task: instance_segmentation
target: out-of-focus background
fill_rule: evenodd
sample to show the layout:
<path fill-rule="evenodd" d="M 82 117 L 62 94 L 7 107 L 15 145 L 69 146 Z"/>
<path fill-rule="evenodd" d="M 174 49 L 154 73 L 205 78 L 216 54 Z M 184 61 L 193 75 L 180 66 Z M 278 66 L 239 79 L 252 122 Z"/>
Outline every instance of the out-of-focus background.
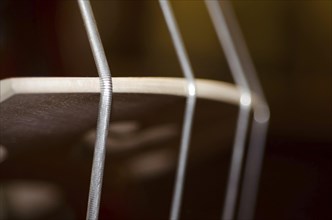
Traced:
<path fill-rule="evenodd" d="M 255 219 L 332 219 L 330 209 L 332 190 L 332 27 L 332 1 L 233 1 L 234 8 L 271 109 L 271 118 L 261 179 Z M 35 0 L 23 1 L 1 0 L 0 5 L 0 67 L 1 79 L 12 77 L 53 76 L 69 77 L 78 76 L 98 76 L 76 1 L 51 1 Z M 182 73 L 157 1 L 92 1 L 92 6 L 113 76 L 152 76 L 181 77 Z M 43 174 L 30 177 L 24 169 L 15 167 L 16 171 L 21 169 L 24 175 L 0 174 L 3 194 L 1 202 L 1 216 L 5 219 L 46 219 L 83 219 L 85 214 L 89 171 L 79 175 L 86 181 L 76 182 L 74 176 L 65 176 L 69 181 L 58 182 L 43 178 Z M 117 180 L 110 183 L 105 181 L 102 202 L 101 219 L 167 219 L 174 172 L 162 172 L 148 177 L 134 178 L 120 168 L 115 170 Z M 233 82 L 225 59 L 203 1 L 173 1 L 172 5 L 197 78 L 202 78 Z M 230 153 L 220 152 L 190 166 L 182 215 L 183 219 L 219 219 L 223 198 L 222 198 Z M 45 211 L 40 211 L 31 204 L 35 199 Z M 218 181 L 210 177 L 219 174 Z M 230 129 L 235 126 L 230 122 Z M 84 169 L 89 170 L 89 164 Z"/>

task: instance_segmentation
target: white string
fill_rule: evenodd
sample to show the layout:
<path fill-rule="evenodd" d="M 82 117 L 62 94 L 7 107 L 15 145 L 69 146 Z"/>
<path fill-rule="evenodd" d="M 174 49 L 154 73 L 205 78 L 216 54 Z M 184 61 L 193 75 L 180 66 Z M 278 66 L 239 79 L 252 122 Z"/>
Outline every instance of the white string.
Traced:
<path fill-rule="evenodd" d="M 89 220 L 97 220 L 98 218 L 100 206 L 100 201 L 102 186 L 106 148 L 106 144 L 111 110 L 112 96 L 112 82 L 110 70 L 107 61 L 96 24 L 89 0 L 78 0 L 79 6 L 85 26 L 92 51 L 97 68 L 100 80 L 101 97 L 100 97 L 98 121 L 97 126 L 96 138 L 91 175 L 88 203 L 86 219 Z"/>
<path fill-rule="evenodd" d="M 169 31 L 182 69 L 185 77 L 187 81 L 187 93 L 188 93 L 185 112 L 183 126 L 178 164 L 175 183 L 175 189 L 173 194 L 170 217 L 171 220 L 178 220 L 180 214 L 183 189 L 185 178 L 185 174 L 188 154 L 190 142 L 191 131 L 196 99 L 196 88 L 194 79 L 194 75 L 192 70 L 191 65 L 189 60 L 179 31 L 171 8 L 168 0 L 159 0 L 160 5 Z"/>
<path fill-rule="evenodd" d="M 252 125 L 250 138 L 246 162 L 244 170 L 243 184 L 242 185 L 238 215 L 238 220 L 249 220 L 254 219 L 254 214 L 261 170 L 265 147 L 265 140 L 269 122 L 270 114 L 269 108 L 258 78 L 256 72 L 255 68 L 251 59 L 240 28 L 233 10 L 230 3 L 226 2 L 223 2 L 223 8 L 227 16 L 229 25 L 232 27 L 233 38 L 236 43 L 239 55 L 245 69 L 245 73 L 248 79 L 251 90 L 255 93 L 257 100 L 254 106 L 254 118 Z"/>
<path fill-rule="evenodd" d="M 238 118 L 234 144 L 226 192 L 222 216 L 222 219 L 227 220 L 232 220 L 234 216 L 239 187 L 241 173 L 244 155 L 246 138 L 251 108 L 251 92 L 244 72 L 244 68 L 238 55 L 228 26 L 218 1 L 205 0 L 206 5 L 210 15 L 219 40 L 222 47 L 231 70 L 232 75 L 241 92 L 240 107 Z"/>

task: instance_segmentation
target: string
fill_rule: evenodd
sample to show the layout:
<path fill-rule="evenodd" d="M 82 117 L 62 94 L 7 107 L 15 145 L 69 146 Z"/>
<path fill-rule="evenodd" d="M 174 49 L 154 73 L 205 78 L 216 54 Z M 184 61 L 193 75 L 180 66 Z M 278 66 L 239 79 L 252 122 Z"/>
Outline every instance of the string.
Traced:
<path fill-rule="evenodd" d="M 175 188 L 173 194 L 170 217 L 171 220 L 178 220 L 180 214 L 183 189 L 185 178 L 186 167 L 189 148 L 190 142 L 191 131 L 195 106 L 196 98 L 196 89 L 194 77 L 190 62 L 187 55 L 181 35 L 178 29 L 177 24 L 168 0 L 159 0 L 160 5 L 169 31 L 180 63 L 182 69 L 187 82 L 187 96 L 185 112 L 183 124 L 181 141 L 180 148 L 180 152 L 176 174 L 175 184 Z"/>
<path fill-rule="evenodd" d="M 230 167 L 223 210 L 222 219 L 227 220 L 232 220 L 234 216 L 239 188 L 240 179 L 243 162 L 247 132 L 252 102 L 251 93 L 244 71 L 244 67 L 236 50 L 236 48 L 227 23 L 218 1 L 205 0 L 206 5 L 221 45 L 223 49 L 233 77 L 241 92 L 240 106 L 236 128 L 235 138 Z"/>
<path fill-rule="evenodd" d="M 251 90 L 255 93 L 257 99 L 253 109 L 254 113 L 248 149 L 247 157 L 244 172 L 243 182 L 241 190 L 240 200 L 238 214 L 238 220 L 250 220 L 254 218 L 254 214 L 257 196 L 262 163 L 264 155 L 266 135 L 269 123 L 270 113 L 268 105 L 262 88 L 256 73 L 255 68 L 251 59 L 240 28 L 233 10 L 230 3 L 226 2 L 223 2 L 223 8 L 227 16 L 229 25 L 232 27 L 232 32 L 233 38 L 236 43 L 239 55 L 245 68 L 245 73 L 247 76 Z"/>
<path fill-rule="evenodd" d="M 112 81 L 111 74 L 96 24 L 89 0 L 78 0 L 78 3 L 85 26 L 92 51 L 96 65 L 100 80 L 100 88 L 101 92 L 97 125 L 95 148 L 94 152 L 90 184 L 86 220 L 97 220 L 99 214 L 102 185 L 106 150 L 106 143 L 108 132 L 109 123 L 111 111 L 112 95 Z"/>

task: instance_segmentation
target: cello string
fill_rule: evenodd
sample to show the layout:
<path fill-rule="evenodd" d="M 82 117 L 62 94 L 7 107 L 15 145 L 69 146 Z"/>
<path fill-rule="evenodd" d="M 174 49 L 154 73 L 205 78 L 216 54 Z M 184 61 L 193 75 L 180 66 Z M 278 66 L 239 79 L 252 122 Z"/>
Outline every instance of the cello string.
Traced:
<path fill-rule="evenodd" d="M 261 172 L 262 164 L 264 156 L 265 144 L 266 134 L 268 129 L 269 121 L 261 122 L 254 120 L 252 124 L 252 131 L 250 137 L 247 159 L 245 166 L 241 196 L 240 201 L 238 213 L 238 220 L 249 220 L 254 219 L 258 189 Z"/>
<path fill-rule="evenodd" d="M 98 31 L 91 6 L 89 0 L 78 0 L 78 3 L 84 23 L 87 33 L 89 41 L 96 65 L 100 80 L 100 88 L 101 92 L 97 125 L 96 137 L 91 176 L 87 211 L 86 220 L 97 220 L 99 214 L 102 185 L 106 150 L 106 143 L 108 132 L 111 111 L 112 95 L 112 81 L 111 74 L 106 57 Z"/>
<path fill-rule="evenodd" d="M 192 125 L 195 107 L 196 99 L 196 89 L 193 71 L 186 51 L 184 45 L 181 35 L 178 29 L 177 24 L 175 19 L 170 5 L 168 0 L 159 0 L 160 5 L 169 31 L 183 72 L 187 82 L 187 98 L 186 103 L 185 114 L 183 123 L 179 157 L 178 161 L 177 172 L 176 170 L 175 188 L 173 194 L 170 217 L 171 220 L 178 220 L 179 218 L 181 207 L 183 189 L 185 178 L 186 167 L 190 141 Z"/>
<path fill-rule="evenodd" d="M 238 217 L 239 220 L 250 220 L 254 218 L 254 213 L 256 202 L 260 176 L 265 147 L 265 140 L 269 122 L 270 114 L 269 108 L 262 88 L 260 83 L 252 60 L 250 56 L 238 23 L 231 4 L 227 2 L 223 2 L 222 5 L 226 15 L 229 24 L 232 28 L 232 35 L 236 43 L 239 55 L 245 68 L 250 87 L 258 99 L 253 107 L 254 113 L 249 143 L 246 163 L 244 167 L 244 175 L 239 204 Z"/>
<path fill-rule="evenodd" d="M 243 65 L 237 53 L 236 48 L 227 23 L 218 1 L 205 0 L 206 5 L 213 24 L 217 34 L 218 39 L 223 49 L 233 77 L 235 82 L 241 91 L 240 106 L 238 117 L 231 161 L 225 199 L 223 208 L 222 219 L 227 220 L 232 220 L 234 217 L 239 188 L 240 179 L 244 156 L 245 146 L 251 108 L 252 102 L 251 92 L 245 74 Z"/>

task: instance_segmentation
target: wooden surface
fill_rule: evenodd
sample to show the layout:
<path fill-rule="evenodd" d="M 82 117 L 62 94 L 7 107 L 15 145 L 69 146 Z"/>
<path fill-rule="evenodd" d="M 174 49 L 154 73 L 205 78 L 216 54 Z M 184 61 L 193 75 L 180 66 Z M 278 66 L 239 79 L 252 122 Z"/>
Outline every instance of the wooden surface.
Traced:
<path fill-rule="evenodd" d="M 89 145 L 89 152 L 93 146 L 99 99 L 99 83 L 98 78 L 14 78 L 1 81 L 0 132 L 0 143 L 8 152 L 9 158 L 24 152 L 45 150 L 51 154 L 65 154 L 69 148 L 76 144 Z M 185 80 L 178 78 L 141 78 L 113 78 L 113 85 L 114 89 L 113 98 L 111 132 L 108 151 L 121 153 L 114 154 L 120 157 L 137 153 L 152 146 L 156 148 L 166 145 L 173 149 L 177 149 L 179 145 L 186 97 Z M 237 105 L 230 105 L 238 102 L 239 96 L 238 90 L 230 84 L 207 80 L 196 80 L 198 96 L 195 112 L 193 132 L 191 143 L 192 147 L 201 148 L 197 152 L 197 157 L 202 157 L 219 148 L 226 141 L 231 142 L 234 131 L 237 109 Z M 132 132 L 128 131 L 121 132 L 116 126 L 123 126 L 130 123 L 139 128 Z M 127 148 L 132 150 L 126 152 Z"/>
<path fill-rule="evenodd" d="M 12 150 L 26 146 L 37 146 L 41 143 L 45 145 L 65 143 L 95 127 L 98 109 L 99 93 L 99 83 L 98 78 L 14 78 L 1 81 L 1 144 Z M 174 123 L 181 127 L 185 95 L 186 97 L 185 80 L 178 78 L 146 78 L 113 78 L 114 93 L 112 115 L 112 121 L 139 121 L 140 126 L 144 127 L 147 122 L 151 124 L 162 123 Z M 239 93 L 235 87 L 225 83 L 207 80 L 197 80 L 198 98 L 212 114 L 217 116 L 222 113 L 217 107 L 226 105 L 221 102 L 237 103 L 239 99 Z M 208 105 L 215 105 L 214 111 Z M 162 119 L 169 117 L 169 121 Z M 198 115 L 197 120 L 202 116 Z"/>
<path fill-rule="evenodd" d="M 99 83 L 98 78 L 15 78 L 1 81 L 0 130 L 0 144 L 7 150 L 8 158 L 4 164 L 9 166 L 13 175 L 13 165 L 19 161 L 26 161 L 20 156 L 27 155 L 38 160 L 46 157 L 48 162 L 53 158 L 66 156 L 71 157 L 69 152 L 78 146 L 79 151 L 88 151 L 91 158 L 95 136 L 99 99 Z M 171 149 L 172 159 L 176 158 L 180 140 L 186 96 L 185 80 L 176 78 L 113 78 L 114 88 L 113 101 L 108 152 L 120 161 L 124 158 L 130 158 L 153 149 Z M 228 148 L 232 140 L 238 107 L 234 105 L 239 99 L 239 94 L 236 88 L 226 83 L 204 80 L 196 80 L 198 90 L 191 144 L 192 154 L 197 158 L 203 158 L 222 148 Z M 137 127 L 132 131 L 128 128 L 121 132 L 127 125 Z M 37 161 L 31 161 L 32 165 Z"/>
<path fill-rule="evenodd" d="M 1 163 L 0 170 L 2 183 L 21 179 L 49 181 L 53 182 L 61 187 L 77 210 L 85 210 L 93 151 L 94 137 L 97 119 L 99 96 L 99 86 L 97 78 L 22 78 L 1 81 L 0 130 L 0 143 L 6 150 L 7 156 Z M 183 79 L 159 78 L 114 78 L 114 88 L 112 112 L 105 170 L 105 192 L 124 187 L 131 182 L 140 180 L 166 172 L 174 172 L 178 155 L 186 96 L 185 83 Z M 221 152 L 229 153 L 232 145 L 238 109 L 236 104 L 239 99 L 239 94 L 235 87 L 225 83 L 206 80 L 197 80 L 198 96 L 194 119 L 189 158 L 189 166 Z M 172 188 L 172 182 L 168 187 Z"/>
<path fill-rule="evenodd" d="M 99 83 L 98 78 L 14 78 L 1 81 L 0 132 L 0 143 L 8 152 L 9 157 L 34 150 L 37 152 L 46 151 L 53 156 L 57 153 L 61 156 L 67 152 L 74 145 L 88 145 L 91 153 L 95 138 L 94 134 L 97 118 L 99 98 Z M 185 80 L 178 78 L 141 78 L 113 78 L 114 89 L 113 98 L 111 132 L 108 150 L 121 158 L 128 155 L 133 155 L 152 146 L 156 148 L 167 145 L 172 149 L 177 149 L 179 145 L 186 97 Z M 198 158 L 220 149 L 219 145 L 223 145 L 226 141 L 231 142 L 236 118 L 237 106 L 229 103 L 235 104 L 239 101 L 239 95 L 238 90 L 230 84 L 207 80 L 196 80 L 198 96 L 195 112 L 193 132 L 191 143 L 192 148 L 200 148 L 196 152 Z M 133 131 L 121 131 L 121 127 L 128 125 L 138 127 Z"/>
<path fill-rule="evenodd" d="M 26 94 L 61 93 L 99 93 L 99 79 L 96 77 L 80 77 L 72 78 L 68 77 L 64 78 L 56 78 L 52 77 L 44 78 L 40 77 L 36 78 L 29 77 L 31 78 L 15 78 L 0 80 L 0 87 L 1 91 L 0 100 L 1 102 L 16 94 Z M 149 77 L 113 77 L 113 93 L 135 93 L 158 94 L 169 95 L 186 96 L 186 82 L 183 78 Z M 201 98 L 225 102 L 234 104 L 238 103 L 239 97 L 239 93 L 235 86 L 228 83 L 210 80 L 200 79 L 196 79 L 197 92 L 197 96 Z"/>

